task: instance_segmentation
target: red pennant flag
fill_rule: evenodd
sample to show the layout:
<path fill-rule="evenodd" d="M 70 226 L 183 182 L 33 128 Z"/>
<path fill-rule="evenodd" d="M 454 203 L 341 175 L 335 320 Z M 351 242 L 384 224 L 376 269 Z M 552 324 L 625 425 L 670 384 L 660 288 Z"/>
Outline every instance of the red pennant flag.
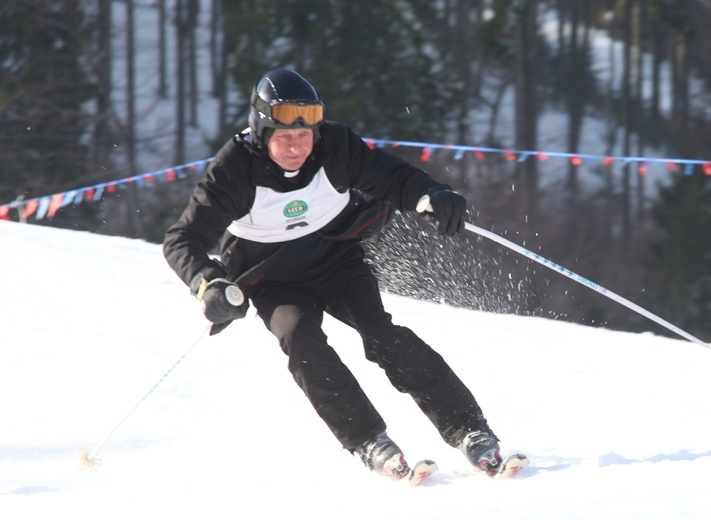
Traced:
<path fill-rule="evenodd" d="M 703 170 L 705 175 L 710 176 L 711 176 L 711 162 L 707 162 L 703 164 Z"/>
<path fill-rule="evenodd" d="M 60 193 L 52 196 L 50 202 L 47 214 L 48 218 L 54 218 L 57 212 L 61 207 L 64 196 L 64 194 Z"/>
<path fill-rule="evenodd" d="M 639 166 L 638 171 L 638 172 L 640 175 L 641 176 L 646 176 L 648 172 L 648 167 L 646 162 L 644 161 L 642 161 Z"/>
<path fill-rule="evenodd" d="M 8 216 L 10 208 L 9 206 L 0 206 L 0 220 L 10 220 L 9 216 Z"/>
<path fill-rule="evenodd" d="M 675 173 L 679 171 L 679 169 L 676 163 L 670 161 L 666 163 L 667 167 L 670 172 Z"/>
<path fill-rule="evenodd" d="M 479 160 L 483 160 L 485 158 L 484 154 L 481 150 L 475 149 L 477 150 L 474 150 L 475 157 Z"/>
<path fill-rule="evenodd" d="M 427 162 L 430 160 L 431 156 L 431 147 L 427 147 L 422 150 L 422 153 L 420 159 L 423 162 Z"/>
<path fill-rule="evenodd" d="M 88 202 L 89 201 L 93 200 L 95 192 L 93 188 L 88 188 L 85 193 L 85 198 Z"/>
<path fill-rule="evenodd" d="M 145 182 L 148 183 L 152 183 L 153 181 L 153 176 L 149 174 L 144 177 Z"/>
<path fill-rule="evenodd" d="M 371 150 L 374 149 L 375 149 L 375 145 L 373 141 L 369 140 L 365 140 L 366 144 Z"/>
<path fill-rule="evenodd" d="M 579 166 L 583 164 L 583 160 L 578 156 L 574 156 L 571 156 L 570 160 L 573 165 L 575 166 Z"/>
<path fill-rule="evenodd" d="M 536 154 L 536 157 L 540 160 L 548 160 L 549 158 L 544 152 L 540 151 L 539 150 Z"/>
<path fill-rule="evenodd" d="M 110 193 L 114 193 L 116 190 L 116 184 L 114 183 L 107 185 L 107 192 Z"/>
<path fill-rule="evenodd" d="M 167 171 L 166 176 L 168 182 L 171 182 L 176 180 L 176 173 L 174 169 L 171 169 Z"/>
<path fill-rule="evenodd" d="M 614 158 L 609 156 L 604 158 L 603 163 L 606 166 L 610 166 L 614 162 Z"/>
<path fill-rule="evenodd" d="M 37 209 L 39 205 L 39 201 L 36 199 L 32 199 L 28 201 L 27 202 L 24 207 L 24 218 L 26 219 L 30 217 Z"/>
<path fill-rule="evenodd" d="M 504 152 L 506 160 L 511 161 L 517 160 L 516 159 L 516 155 L 510 150 L 508 149 L 504 151 Z"/>

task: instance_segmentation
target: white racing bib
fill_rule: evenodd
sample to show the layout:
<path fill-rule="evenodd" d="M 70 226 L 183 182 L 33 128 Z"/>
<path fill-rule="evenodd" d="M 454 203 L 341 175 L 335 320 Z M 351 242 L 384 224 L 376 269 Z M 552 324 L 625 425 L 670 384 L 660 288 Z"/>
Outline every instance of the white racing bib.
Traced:
<path fill-rule="evenodd" d="M 264 243 L 274 243 L 297 239 L 321 229 L 340 213 L 350 200 L 349 192 L 340 193 L 332 186 L 322 166 L 308 186 L 298 190 L 281 193 L 265 187 L 257 186 L 254 202 L 248 214 L 236 220 L 227 228 L 229 232 L 238 237 Z"/>

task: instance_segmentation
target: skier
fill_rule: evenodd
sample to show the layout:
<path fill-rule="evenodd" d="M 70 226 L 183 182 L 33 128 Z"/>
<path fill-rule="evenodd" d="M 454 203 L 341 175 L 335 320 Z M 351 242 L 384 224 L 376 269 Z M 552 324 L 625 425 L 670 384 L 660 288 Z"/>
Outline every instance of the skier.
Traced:
<path fill-rule="evenodd" d="M 244 317 L 250 301 L 287 356 L 289 370 L 317 412 L 346 450 L 358 455 L 369 469 L 398 480 L 411 472 L 400 448 L 387 436 L 385 423 L 348 368 L 329 344 L 321 326 L 324 312 L 354 328 L 362 337 L 366 358 L 378 364 L 398 391 L 410 394 L 448 444 L 462 451 L 473 466 L 493 476 L 501 463 L 498 442 L 474 397 L 441 356 L 409 329 L 394 324 L 383 306 L 375 276 L 365 261 L 361 240 L 382 228 L 394 209 L 413 212 L 421 199 L 428 195 L 439 235 L 462 233 L 467 204 L 465 199 L 421 170 L 392 155 L 368 147 L 348 126 L 323 119 L 324 105 L 314 86 L 293 70 L 282 68 L 268 72 L 253 87 L 248 129 L 228 140 L 210 163 L 179 220 L 167 230 L 163 250 L 168 263 L 202 303 L 206 318 L 213 323 L 211 334 L 217 333 L 232 321 Z M 220 262 L 207 256 L 220 243 Z"/>

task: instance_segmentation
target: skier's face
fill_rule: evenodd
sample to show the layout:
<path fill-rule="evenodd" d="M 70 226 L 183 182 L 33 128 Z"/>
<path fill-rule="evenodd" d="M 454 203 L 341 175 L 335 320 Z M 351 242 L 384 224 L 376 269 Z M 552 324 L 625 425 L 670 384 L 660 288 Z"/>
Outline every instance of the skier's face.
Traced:
<path fill-rule="evenodd" d="M 313 150 L 314 138 L 314 133 L 312 129 L 300 128 L 295 129 L 276 129 L 268 142 L 267 148 L 270 158 L 277 164 L 286 171 L 295 171 L 300 169 Z"/>

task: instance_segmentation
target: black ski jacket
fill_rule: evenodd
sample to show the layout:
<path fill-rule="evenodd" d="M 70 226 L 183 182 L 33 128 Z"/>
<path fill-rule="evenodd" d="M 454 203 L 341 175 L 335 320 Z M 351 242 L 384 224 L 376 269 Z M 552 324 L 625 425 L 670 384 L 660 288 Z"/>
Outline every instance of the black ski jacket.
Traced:
<path fill-rule="evenodd" d="M 325 121 L 319 127 L 317 140 L 312 153 L 295 179 L 287 179 L 266 152 L 253 146 L 248 133 L 239 134 L 226 143 L 209 164 L 204 175 L 195 188 L 188 204 L 178 221 L 167 229 L 163 246 L 165 256 L 170 266 L 195 294 L 201 278 L 211 279 L 220 275 L 237 282 L 247 296 L 255 283 L 299 281 L 316 278 L 355 248 L 360 248 L 361 238 L 387 220 L 393 207 L 402 211 L 415 210 L 418 200 L 424 195 L 449 187 L 437 182 L 423 171 L 390 154 L 376 148 L 372 149 L 346 125 Z M 281 243 L 262 243 L 237 237 L 226 231 L 231 222 L 248 214 L 254 202 L 256 186 L 263 186 L 279 192 L 286 192 L 306 186 L 322 166 L 330 182 L 339 193 L 351 192 L 351 201 L 341 213 L 325 228 L 301 238 Z M 221 262 L 213 261 L 209 255 L 220 245 Z"/>

